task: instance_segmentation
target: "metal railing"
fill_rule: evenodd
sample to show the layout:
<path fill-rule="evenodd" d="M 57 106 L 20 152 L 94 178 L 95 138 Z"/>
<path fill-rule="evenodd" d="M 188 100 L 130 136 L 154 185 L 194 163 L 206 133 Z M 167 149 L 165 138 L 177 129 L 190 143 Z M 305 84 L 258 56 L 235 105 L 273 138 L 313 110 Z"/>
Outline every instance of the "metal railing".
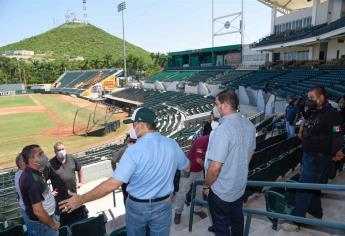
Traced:
<path fill-rule="evenodd" d="M 257 215 L 264 216 L 272 218 L 276 218 L 299 223 L 316 226 L 335 229 L 340 230 L 345 232 L 345 224 L 329 221 L 310 219 L 291 215 L 265 211 L 248 208 L 243 208 L 243 212 L 247 215 L 246 219 L 244 233 L 245 236 L 249 235 L 249 232 L 251 224 L 252 216 Z M 345 185 L 327 184 L 302 183 L 280 182 L 253 181 L 248 181 L 247 186 L 252 187 L 266 187 L 285 188 L 292 189 L 315 190 L 343 191 L 345 191 Z M 192 231 L 194 205 L 201 205 L 207 208 L 208 204 L 207 201 L 200 199 L 195 198 L 196 192 L 196 186 L 205 184 L 203 180 L 198 180 L 193 183 L 192 192 L 192 198 L 190 212 L 189 231 Z"/>

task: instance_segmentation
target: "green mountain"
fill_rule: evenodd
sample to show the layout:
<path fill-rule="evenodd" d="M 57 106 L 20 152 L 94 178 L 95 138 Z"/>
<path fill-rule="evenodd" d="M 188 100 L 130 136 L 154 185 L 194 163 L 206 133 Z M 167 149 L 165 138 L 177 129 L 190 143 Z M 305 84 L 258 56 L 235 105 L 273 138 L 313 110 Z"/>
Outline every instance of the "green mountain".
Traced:
<path fill-rule="evenodd" d="M 47 61 L 54 60 L 61 60 L 65 61 L 89 59 L 90 60 L 103 58 L 107 55 L 111 55 L 114 60 L 122 58 L 123 44 L 121 39 L 110 34 L 90 24 L 72 23 L 74 24 L 64 24 L 60 26 L 41 34 L 0 48 L 0 52 L 8 50 L 31 50 L 35 52 L 34 59 Z M 142 58 L 147 63 L 151 63 L 150 53 L 141 48 L 127 42 L 126 45 L 127 54 Z"/>

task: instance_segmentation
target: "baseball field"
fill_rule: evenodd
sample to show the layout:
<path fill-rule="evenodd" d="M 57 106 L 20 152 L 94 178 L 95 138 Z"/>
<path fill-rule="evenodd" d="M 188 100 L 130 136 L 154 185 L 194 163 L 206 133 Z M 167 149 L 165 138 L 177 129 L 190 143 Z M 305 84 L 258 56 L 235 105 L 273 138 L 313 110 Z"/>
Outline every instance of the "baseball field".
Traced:
<path fill-rule="evenodd" d="M 127 114 L 123 113 L 109 113 L 104 105 L 99 105 L 79 98 L 62 95 L 50 94 L 33 94 L 29 95 L 25 95 L 6 97 L 0 97 L 0 168 L 15 166 L 14 160 L 16 156 L 26 144 L 39 144 L 50 158 L 53 154 L 53 145 L 56 141 L 60 141 L 64 142 L 67 150 L 70 153 L 82 151 L 101 144 L 120 139 L 129 130 L 128 126 L 122 125 L 118 130 L 103 137 L 92 137 L 83 135 L 88 128 L 97 129 L 97 123 L 102 123 L 106 120 L 122 120 L 126 118 Z M 76 111 L 78 115 L 75 117 Z"/>

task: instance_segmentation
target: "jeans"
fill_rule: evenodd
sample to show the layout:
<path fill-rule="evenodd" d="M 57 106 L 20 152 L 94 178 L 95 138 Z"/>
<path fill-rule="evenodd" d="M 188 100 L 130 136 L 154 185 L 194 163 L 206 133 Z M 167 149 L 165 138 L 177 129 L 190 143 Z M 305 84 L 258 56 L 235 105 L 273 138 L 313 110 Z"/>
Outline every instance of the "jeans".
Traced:
<path fill-rule="evenodd" d="M 58 232 L 47 225 L 42 223 L 39 221 L 35 221 L 28 219 L 27 230 L 27 235 L 30 236 L 58 236 Z M 56 216 L 54 215 L 53 214 L 52 218 L 56 219 Z"/>
<path fill-rule="evenodd" d="M 147 227 L 148 226 L 150 230 L 150 236 L 165 236 L 169 235 L 172 215 L 172 206 L 171 199 L 164 200 L 159 202 L 150 203 L 146 203 L 136 202 L 128 198 L 126 202 L 126 222 L 127 236 L 145 236 Z"/>
<path fill-rule="evenodd" d="M 286 127 L 288 138 L 295 137 L 295 127 L 294 125 L 290 125 L 290 124 L 287 120 L 286 123 Z"/>
<path fill-rule="evenodd" d="M 244 227 L 244 218 L 242 209 L 243 205 L 243 197 L 238 199 L 233 202 L 226 202 L 221 199 L 210 189 L 209 195 L 208 197 L 209 207 L 216 236 L 242 236 Z"/>
<path fill-rule="evenodd" d="M 190 189 L 191 185 L 195 180 L 200 180 L 204 178 L 203 171 L 199 172 L 190 172 L 190 174 L 189 178 L 181 177 L 180 180 L 179 190 L 176 194 L 175 203 L 176 207 L 175 212 L 177 214 L 181 214 L 183 210 L 184 204 L 186 199 L 186 195 Z M 196 190 L 196 194 L 201 200 L 202 198 L 202 186 L 199 186 Z M 201 211 L 201 207 L 199 206 L 195 206 L 195 210 L 196 212 Z"/>
<path fill-rule="evenodd" d="M 21 208 L 20 209 L 20 213 L 23 218 L 25 225 L 27 225 L 29 221 L 29 219 L 26 213 L 25 209 Z"/>
<path fill-rule="evenodd" d="M 304 153 L 302 159 L 302 164 L 300 177 L 299 182 L 304 183 L 323 183 L 327 176 L 325 176 L 329 167 L 331 163 L 331 157 L 319 155 Z M 318 218 L 322 218 L 321 195 L 321 191 L 317 190 L 297 190 L 295 196 L 295 206 L 294 210 L 292 214 L 297 216 L 304 217 L 307 212 Z"/>

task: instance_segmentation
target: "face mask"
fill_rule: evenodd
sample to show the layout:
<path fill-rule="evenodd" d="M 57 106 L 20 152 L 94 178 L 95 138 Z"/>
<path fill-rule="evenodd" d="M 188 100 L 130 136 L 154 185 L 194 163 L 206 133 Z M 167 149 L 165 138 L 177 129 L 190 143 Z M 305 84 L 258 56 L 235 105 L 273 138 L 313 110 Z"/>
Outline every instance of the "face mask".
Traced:
<path fill-rule="evenodd" d="M 130 138 L 133 139 L 137 139 L 137 135 L 136 132 L 134 128 L 131 128 L 129 132 Z"/>
<path fill-rule="evenodd" d="M 317 109 L 317 105 L 316 101 L 312 100 L 308 100 L 306 104 L 308 108 L 309 111 L 312 111 Z"/>
<path fill-rule="evenodd" d="M 41 155 L 43 156 L 40 156 L 38 160 L 36 162 L 39 167 L 39 171 L 42 172 L 43 172 L 43 171 L 48 164 L 49 160 L 48 159 L 45 155 Z"/>
<path fill-rule="evenodd" d="M 219 122 L 215 121 L 212 121 L 211 124 L 212 130 L 216 129 L 219 125 Z"/>
<path fill-rule="evenodd" d="M 66 150 L 61 150 L 57 152 L 57 157 L 59 160 L 63 160 L 65 158 L 66 154 Z"/>

